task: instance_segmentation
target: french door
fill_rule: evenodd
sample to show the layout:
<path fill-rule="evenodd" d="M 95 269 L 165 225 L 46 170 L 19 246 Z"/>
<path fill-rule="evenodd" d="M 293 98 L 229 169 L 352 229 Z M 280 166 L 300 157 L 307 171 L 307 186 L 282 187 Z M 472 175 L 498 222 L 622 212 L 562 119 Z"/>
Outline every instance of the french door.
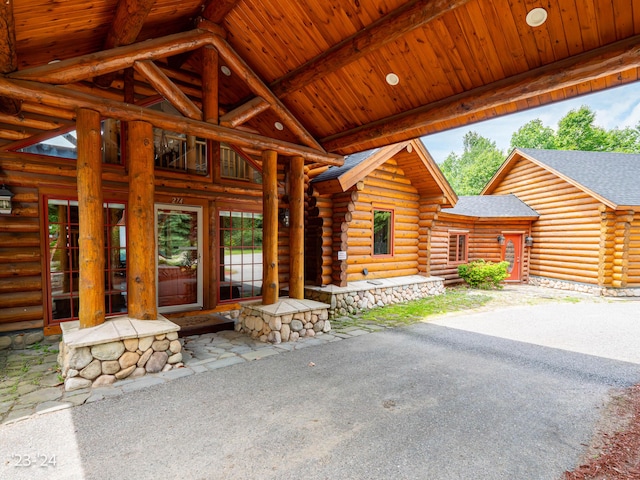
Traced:
<path fill-rule="evenodd" d="M 202 308 L 203 304 L 202 223 L 202 208 L 197 206 L 190 206 L 166 204 L 157 204 L 155 208 L 156 242 L 157 298 L 158 311 L 165 312 Z"/>

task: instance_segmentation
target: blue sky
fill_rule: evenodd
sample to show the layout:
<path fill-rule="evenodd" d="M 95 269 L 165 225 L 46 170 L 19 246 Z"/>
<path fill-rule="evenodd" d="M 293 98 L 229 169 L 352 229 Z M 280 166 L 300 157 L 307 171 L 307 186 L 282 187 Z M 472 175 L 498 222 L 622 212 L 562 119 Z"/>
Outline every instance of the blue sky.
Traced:
<path fill-rule="evenodd" d="M 473 131 L 496 142 L 498 148 L 508 153 L 512 134 L 529 121 L 538 118 L 542 120 L 543 124 L 557 130 L 558 121 L 571 110 L 579 108 L 583 105 L 587 105 L 596 113 L 595 122 L 598 126 L 608 129 L 630 127 L 635 127 L 640 121 L 640 81 L 636 83 L 610 89 L 600 92 L 505 116 L 444 132 L 423 137 L 421 139 L 437 163 L 442 163 L 452 151 L 460 154 L 463 150 L 463 137 L 468 131 Z"/>

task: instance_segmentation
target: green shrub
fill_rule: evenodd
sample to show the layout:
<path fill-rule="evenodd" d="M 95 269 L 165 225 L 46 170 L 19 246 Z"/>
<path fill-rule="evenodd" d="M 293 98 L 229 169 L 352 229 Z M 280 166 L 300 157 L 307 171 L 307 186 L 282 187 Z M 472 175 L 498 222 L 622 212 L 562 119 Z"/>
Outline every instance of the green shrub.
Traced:
<path fill-rule="evenodd" d="M 458 273 L 461 278 L 473 288 L 487 289 L 496 288 L 502 288 L 501 282 L 508 276 L 507 269 L 510 263 L 503 261 L 498 263 L 488 262 L 482 259 L 478 259 L 458 266 Z"/>

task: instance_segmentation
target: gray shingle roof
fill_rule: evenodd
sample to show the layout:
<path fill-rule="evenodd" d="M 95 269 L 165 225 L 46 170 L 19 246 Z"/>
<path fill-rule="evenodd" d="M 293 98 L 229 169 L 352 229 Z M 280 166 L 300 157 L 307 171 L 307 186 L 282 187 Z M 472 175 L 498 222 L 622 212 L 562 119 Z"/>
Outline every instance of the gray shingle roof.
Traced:
<path fill-rule="evenodd" d="M 343 165 L 339 167 L 335 166 L 332 166 L 324 172 L 312 179 L 311 183 L 320 182 L 335 179 L 352 168 L 374 155 L 380 148 L 369 150 L 346 156 Z"/>
<path fill-rule="evenodd" d="M 538 218 L 538 213 L 523 202 L 516 196 L 512 194 L 506 195 L 466 196 L 460 196 L 455 207 L 442 209 L 443 213 L 476 217 L 502 217 L 506 218 L 521 217 L 525 217 Z"/>
<path fill-rule="evenodd" d="M 600 152 L 570 151 L 531 149 L 517 149 L 595 193 L 617 205 L 640 206 L 640 154 L 635 154 Z"/>

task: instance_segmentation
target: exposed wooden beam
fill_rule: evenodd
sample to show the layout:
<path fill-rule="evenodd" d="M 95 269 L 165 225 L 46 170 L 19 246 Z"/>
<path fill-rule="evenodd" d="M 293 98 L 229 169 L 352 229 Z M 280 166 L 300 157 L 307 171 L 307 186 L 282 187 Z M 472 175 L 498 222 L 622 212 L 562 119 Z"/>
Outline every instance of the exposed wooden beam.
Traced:
<path fill-rule="evenodd" d="M 308 161 L 331 165 L 342 165 L 344 161 L 343 156 L 324 152 L 308 147 L 239 130 L 234 130 L 204 122 L 176 116 L 146 108 L 133 105 L 114 100 L 98 98 L 89 94 L 55 86 L 0 77 L 0 95 L 18 99 L 29 98 L 31 102 L 39 103 L 64 109 L 90 108 L 98 111 L 102 116 L 127 121 L 146 121 L 159 128 L 231 144 L 243 148 L 250 148 L 262 150 L 273 150 L 283 156 L 302 156 Z"/>
<path fill-rule="evenodd" d="M 18 100 L 13 99 L 4 97 L 0 97 L 0 112 L 9 115 L 18 115 L 21 110 L 22 102 Z"/>
<path fill-rule="evenodd" d="M 35 118 L 25 117 L 21 115 L 17 116 L 0 113 L 0 123 L 42 130 L 51 130 L 59 128 L 64 124 L 56 120 L 47 120 L 40 118 Z"/>
<path fill-rule="evenodd" d="M 197 120 L 202 119 L 202 112 L 175 84 L 174 85 L 164 72 L 151 61 L 141 61 L 134 64 L 134 69 L 140 74 L 170 103 L 181 113 L 187 117 Z"/>
<path fill-rule="evenodd" d="M 201 49 L 202 67 L 202 88 L 203 120 L 209 123 L 218 124 L 219 120 L 219 56 L 216 49 L 208 46 Z"/>
<path fill-rule="evenodd" d="M 17 61 L 15 29 L 15 24 L 13 12 L 13 1 L 0 1 L 0 73 L 4 74 L 12 72 L 17 69 Z M 0 98 L 0 112 L 9 115 L 17 115 L 20 111 L 22 103 L 14 99 L 4 98 Z"/>
<path fill-rule="evenodd" d="M 215 23 L 221 23 L 224 19 L 227 14 L 233 9 L 238 2 L 238 0 L 208 0 L 205 5 L 203 11 L 202 16 L 208 20 Z"/>
<path fill-rule="evenodd" d="M 2 1 L 0 4 L 0 73 L 7 74 L 17 69 L 17 55 L 15 47 L 16 42 L 15 31 L 15 25 L 13 11 L 13 1 Z"/>
<path fill-rule="evenodd" d="M 224 115 L 220 119 L 220 125 L 231 128 L 235 128 L 236 126 L 241 125 L 269 108 L 269 104 L 261 97 L 256 97 Z"/>
<path fill-rule="evenodd" d="M 373 142 L 380 145 L 389 144 L 389 137 L 394 137 L 394 141 L 401 141 L 397 137 L 406 132 L 405 140 L 425 134 L 430 125 L 510 104 L 634 68 L 640 67 L 640 34 L 621 41 L 568 58 L 453 96 L 331 136 L 320 140 L 327 151 L 358 150 L 358 145 Z"/>
<path fill-rule="evenodd" d="M 134 43 L 136 40 L 155 1 L 156 0 L 119 0 L 111 26 L 104 43 L 104 50 L 108 50 L 117 47 Z M 94 83 L 98 86 L 104 88 L 108 88 L 116 77 L 114 72 L 94 78 Z"/>
<path fill-rule="evenodd" d="M 254 94 L 261 97 L 267 101 L 282 121 L 285 126 L 289 128 L 293 134 L 305 144 L 311 147 L 323 151 L 322 147 L 315 139 L 262 81 L 258 76 L 222 37 L 214 36 L 213 42 L 219 53 L 227 63 L 229 67 L 243 79 Z"/>
<path fill-rule="evenodd" d="M 414 0 L 393 11 L 294 70 L 270 85 L 274 94 L 281 98 L 369 54 L 438 18 L 446 13 L 463 5 L 470 0 Z"/>
<path fill-rule="evenodd" d="M 12 78 L 54 84 L 68 84 L 127 68 L 132 67 L 136 61 L 155 60 L 195 49 L 212 44 L 214 38 L 219 38 L 208 31 L 196 29 L 190 31 L 171 35 L 134 44 L 60 61 L 55 63 L 17 71 L 7 76 Z"/>

